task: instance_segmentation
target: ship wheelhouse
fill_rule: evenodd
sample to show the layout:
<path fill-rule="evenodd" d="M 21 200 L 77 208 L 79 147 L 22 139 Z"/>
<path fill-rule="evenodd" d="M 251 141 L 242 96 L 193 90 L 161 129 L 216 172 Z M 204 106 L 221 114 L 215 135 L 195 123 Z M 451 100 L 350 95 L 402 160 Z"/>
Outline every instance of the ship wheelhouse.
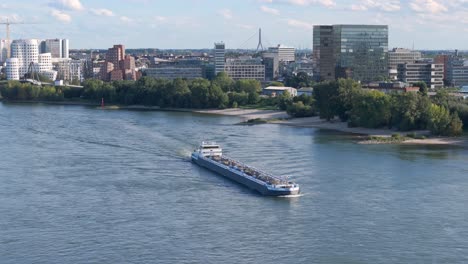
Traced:
<path fill-rule="evenodd" d="M 198 151 L 203 157 L 211 157 L 222 156 L 222 148 L 217 144 L 213 142 L 202 142 L 202 143 L 199 148 Z"/>

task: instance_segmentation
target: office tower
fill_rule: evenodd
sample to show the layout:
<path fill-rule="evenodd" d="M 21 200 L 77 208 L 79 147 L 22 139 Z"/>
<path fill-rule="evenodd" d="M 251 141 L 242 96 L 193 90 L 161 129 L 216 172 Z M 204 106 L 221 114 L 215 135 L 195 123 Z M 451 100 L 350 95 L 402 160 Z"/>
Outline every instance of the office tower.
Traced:
<path fill-rule="evenodd" d="M 322 80 L 326 81 L 335 80 L 335 62 L 334 58 L 333 35 L 333 26 L 325 26 L 314 26 L 313 31 L 313 54 L 314 72 L 314 76 L 318 81 Z"/>
<path fill-rule="evenodd" d="M 225 44 L 223 43 L 215 43 L 214 55 L 215 65 L 215 75 L 216 75 L 221 72 L 225 72 L 224 71 L 226 59 L 225 61 Z"/>
<path fill-rule="evenodd" d="M 321 80 L 331 80 L 339 78 L 350 78 L 367 83 L 368 82 L 384 79 L 388 76 L 388 26 L 384 25 L 334 25 L 332 26 L 314 26 L 314 57 L 316 65 L 316 70 Z"/>

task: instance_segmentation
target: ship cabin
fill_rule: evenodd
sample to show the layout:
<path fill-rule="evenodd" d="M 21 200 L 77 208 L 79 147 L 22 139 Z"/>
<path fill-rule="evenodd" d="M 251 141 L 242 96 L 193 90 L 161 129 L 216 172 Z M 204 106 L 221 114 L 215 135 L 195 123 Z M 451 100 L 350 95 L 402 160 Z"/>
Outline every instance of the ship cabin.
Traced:
<path fill-rule="evenodd" d="M 198 150 L 200 154 L 204 157 L 211 157 L 222 156 L 222 149 L 219 145 L 214 142 L 202 142 Z"/>

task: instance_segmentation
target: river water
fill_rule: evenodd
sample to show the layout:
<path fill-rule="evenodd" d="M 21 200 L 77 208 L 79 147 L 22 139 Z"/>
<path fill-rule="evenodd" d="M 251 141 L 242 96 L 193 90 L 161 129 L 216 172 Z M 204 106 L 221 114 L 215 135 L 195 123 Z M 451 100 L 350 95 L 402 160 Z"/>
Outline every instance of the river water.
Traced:
<path fill-rule="evenodd" d="M 329 131 L 273 125 L 237 126 L 238 118 L 171 112 L 116 111 L 77 106 L 60 106 L 0 103 L 0 263 L 306 263 L 468 263 L 468 150 L 460 148 L 382 145 L 358 145 L 352 137 Z M 302 196 L 293 198 L 269 198 L 258 195 L 245 188 L 191 163 L 188 156 L 199 142 L 208 139 L 221 143 L 228 155 L 278 175 L 288 175 L 301 186 Z"/>

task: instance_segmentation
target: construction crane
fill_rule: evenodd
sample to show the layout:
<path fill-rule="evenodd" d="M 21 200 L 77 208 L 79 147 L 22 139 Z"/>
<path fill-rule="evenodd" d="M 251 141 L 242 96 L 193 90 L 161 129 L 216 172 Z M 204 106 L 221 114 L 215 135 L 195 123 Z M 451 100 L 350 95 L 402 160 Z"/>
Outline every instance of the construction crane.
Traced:
<path fill-rule="evenodd" d="M 6 22 L 1 22 L 0 20 L 0 24 L 6 25 L 6 34 L 7 52 L 7 58 L 10 58 L 11 54 L 11 50 L 10 33 L 10 25 L 15 24 L 35 24 L 35 23 L 17 22 L 10 22 L 8 18 L 7 17 Z"/>

